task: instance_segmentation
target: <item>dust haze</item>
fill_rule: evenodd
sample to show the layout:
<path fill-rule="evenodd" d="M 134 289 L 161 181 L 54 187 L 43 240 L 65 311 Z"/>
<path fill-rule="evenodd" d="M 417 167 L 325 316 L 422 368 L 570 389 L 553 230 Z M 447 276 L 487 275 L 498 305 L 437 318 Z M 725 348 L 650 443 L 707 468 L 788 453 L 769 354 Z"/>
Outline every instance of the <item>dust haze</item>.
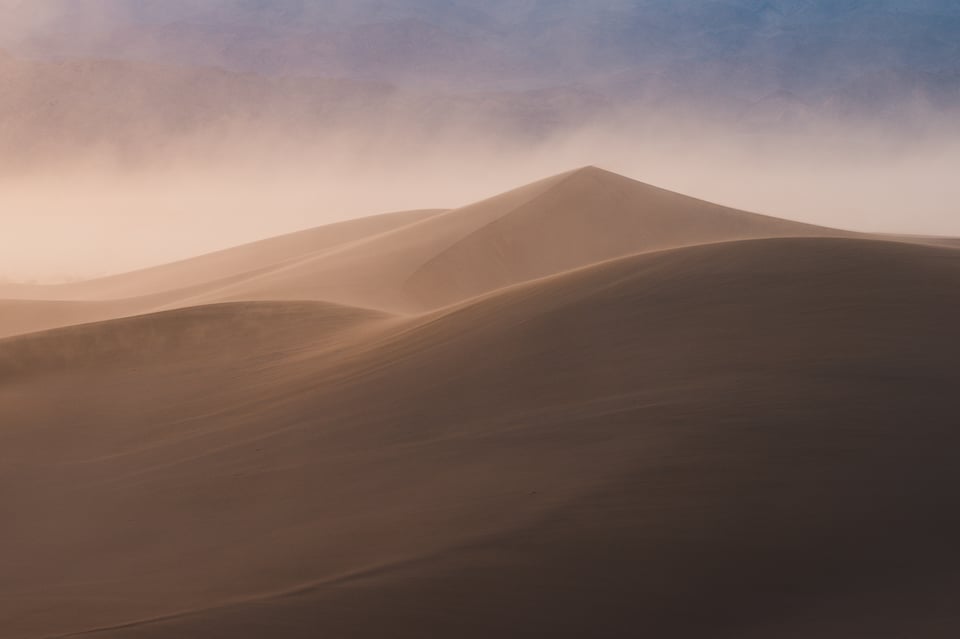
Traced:
<path fill-rule="evenodd" d="M 740 208 L 830 226 L 874 232 L 960 235 L 960 186 L 953 174 L 960 158 L 960 131 L 954 114 L 921 102 L 905 118 L 840 116 L 777 106 L 748 118 L 718 97 L 656 104 L 598 99 L 576 87 L 552 92 L 439 92 L 411 83 L 400 89 L 365 79 L 270 79 L 206 67 L 188 68 L 160 62 L 36 61 L 0 52 L 0 119 L 0 280 L 50 282 L 80 279 L 143 267 L 353 217 L 406 209 L 456 207 L 520 184 L 583 165 L 597 165 L 667 189 Z M 70 27 L 87 34 L 117 22 L 120 10 L 135 12 L 143 20 L 198 11 L 190 6 L 85 2 L 82 11 L 65 2 L 0 0 L 0 48 L 10 48 L 34 36 Z"/>
<path fill-rule="evenodd" d="M 956 0 L 134 0 L 0 0 L 0 639 L 260 637 L 619 639 L 640 634 L 671 639 L 841 637 L 956 639 L 960 634 L 960 473 L 956 391 L 960 386 L 960 117 L 960 9 Z"/>
<path fill-rule="evenodd" d="M 0 271 L 7 280 L 52 282 L 86 278 L 152 265 L 344 219 L 396 210 L 456 207 L 532 180 L 583 165 L 598 165 L 668 189 L 740 208 L 829 226 L 875 232 L 960 235 L 960 187 L 951 168 L 960 164 L 960 142 L 949 135 L 939 140 L 878 142 L 876 137 L 823 135 L 813 140 L 785 134 L 760 140 L 719 130 L 692 130 L 689 121 L 663 126 L 661 132 L 637 131 L 628 123 L 596 122 L 525 144 L 469 130 L 448 133 L 443 139 L 344 140 L 302 148 L 293 140 L 262 139 L 253 144 L 238 133 L 205 143 L 202 154 L 188 143 L 181 152 L 168 147 L 156 161 L 126 169 L 116 158 L 79 159 L 7 174 L 0 181 L 0 210 L 5 231 L 0 236 Z"/>

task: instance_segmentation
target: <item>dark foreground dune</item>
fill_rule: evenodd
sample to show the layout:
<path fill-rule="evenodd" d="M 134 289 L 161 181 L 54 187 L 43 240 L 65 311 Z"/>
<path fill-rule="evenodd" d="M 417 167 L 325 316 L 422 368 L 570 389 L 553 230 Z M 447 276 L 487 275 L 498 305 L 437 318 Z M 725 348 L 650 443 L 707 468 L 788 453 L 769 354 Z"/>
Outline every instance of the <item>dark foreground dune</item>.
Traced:
<path fill-rule="evenodd" d="M 72 636 L 157 638 L 314 637 L 382 638 L 596 637 L 745 638 L 955 637 L 960 630 L 960 549 L 957 390 L 960 386 L 960 252 L 951 248 L 810 230 L 811 237 L 770 237 L 766 218 L 739 218 L 746 237 L 684 242 L 678 235 L 628 255 L 534 273 L 561 259 L 547 240 L 516 253 L 487 225 L 458 240 L 462 256 L 444 242 L 441 273 L 462 274 L 430 291 L 480 291 L 431 310 L 391 313 L 310 300 L 220 302 L 0 339 L 0 549 L 0 635 L 11 639 Z M 379 256 L 411 255 L 412 231 L 403 231 L 393 251 Z M 423 283 L 430 266 L 422 262 L 405 281 Z M 620 236 L 606 246 L 615 253 L 626 240 Z"/>

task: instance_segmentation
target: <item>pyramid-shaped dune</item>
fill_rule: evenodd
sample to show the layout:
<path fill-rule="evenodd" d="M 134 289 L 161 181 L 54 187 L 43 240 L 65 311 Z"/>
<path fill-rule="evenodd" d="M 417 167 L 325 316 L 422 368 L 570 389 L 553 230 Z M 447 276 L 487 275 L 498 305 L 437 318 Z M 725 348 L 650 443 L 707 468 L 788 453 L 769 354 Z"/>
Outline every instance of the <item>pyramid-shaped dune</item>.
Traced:
<path fill-rule="evenodd" d="M 209 293 L 204 299 L 272 298 L 281 290 L 286 296 L 309 299 L 326 299 L 398 312 L 419 312 L 458 302 L 499 288 L 626 255 L 693 244 L 749 238 L 804 235 L 831 236 L 842 232 L 737 211 L 671 193 L 592 167 L 556 176 L 462 208 L 458 208 L 351 243 Z"/>
<path fill-rule="evenodd" d="M 45 287 L 21 287 L 6 292 L 18 302 L 0 301 L 6 319 L 0 323 L 0 335 L 25 332 L 29 327 L 46 328 L 167 309 L 228 301 L 322 300 L 398 313 L 425 312 L 505 287 L 626 255 L 706 243 L 755 238 L 803 236 L 841 237 L 855 234 L 735 210 L 659 189 L 591 166 L 555 176 L 459 209 L 402 212 L 330 225 L 155 268 L 74 284 Z"/>
<path fill-rule="evenodd" d="M 309 232 L 165 267 L 55 290 L 64 299 L 15 301 L 47 324 L 38 305 L 89 312 L 81 322 L 0 339 L 0 469 L 4 559 L 0 577 L 0 634 L 11 639 L 71 636 L 118 638 L 217 637 L 601 637 L 727 637 L 952 637 L 958 630 L 959 524 L 951 506 L 960 496 L 954 393 L 960 386 L 960 251 L 910 238 L 877 237 L 810 226 L 715 206 L 592 168 L 565 174 L 460 209 L 400 214 Z"/>

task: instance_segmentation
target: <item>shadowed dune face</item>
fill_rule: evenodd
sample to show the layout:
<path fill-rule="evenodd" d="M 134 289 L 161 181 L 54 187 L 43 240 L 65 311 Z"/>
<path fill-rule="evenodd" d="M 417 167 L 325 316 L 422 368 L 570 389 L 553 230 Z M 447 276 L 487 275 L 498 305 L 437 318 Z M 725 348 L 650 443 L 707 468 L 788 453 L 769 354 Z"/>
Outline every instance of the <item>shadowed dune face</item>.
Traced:
<path fill-rule="evenodd" d="M 284 345 L 299 348 L 316 348 L 341 332 L 387 316 L 377 312 L 318 302 L 259 303 L 251 302 L 195 307 L 120 320 L 80 325 L 55 331 L 34 333 L 4 342 L 3 358 L 0 362 L 0 375 L 20 379 L 52 372 L 71 373 L 89 366 L 149 365 L 164 361 L 222 359 L 250 357 L 264 351 L 268 354 Z M 241 349 L 234 348 L 240 344 L 246 345 Z"/>
<path fill-rule="evenodd" d="M 554 187 L 521 205 L 504 212 L 480 229 L 457 241 L 418 268 L 405 284 L 409 294 L 427 308 L 449 304 L 509 285 L 550 275 L 597 262 L 640 252 L 673 248 L 703 243 L 763 237 L 816 236 L 844 236 L 844 232 L 737 211 L 659 189 L 592 167 L 568 174 Z"/>
<path fill-rule="evenodd" d="M 86 634 L 107 637 L 483 637 L 502 636 L 734 638 L 956 637 L 960 523 L 950 506 L 960 496 L 953 391 L 960 383 L 960 255 L 955 248 L 862 236 L 733 211 L 588 168 L 454 211 L 384 219 L 342 242 L 315 246 L 307 236 L 282 240 L 300 247 L 287 261 L 263 247 L 77 286 L 88 292 L 144 284 L 143 297 L 82 304 L 120 304 L 127 315 L 165 306 L 173 310 L 0 339 L 0 505 L 9 523 L 0 534 L 6 554 L 0 576 L 0 628 L 12 639 Z M 401 316 L 318 301 L 328 294 L 341 305 L 349 297 L 407 311 Z M 165 291 L 167 272 L 188 283 L 196 263 L 216 278 Z M 257 265 L 231 275 L 245 255 Z"/>

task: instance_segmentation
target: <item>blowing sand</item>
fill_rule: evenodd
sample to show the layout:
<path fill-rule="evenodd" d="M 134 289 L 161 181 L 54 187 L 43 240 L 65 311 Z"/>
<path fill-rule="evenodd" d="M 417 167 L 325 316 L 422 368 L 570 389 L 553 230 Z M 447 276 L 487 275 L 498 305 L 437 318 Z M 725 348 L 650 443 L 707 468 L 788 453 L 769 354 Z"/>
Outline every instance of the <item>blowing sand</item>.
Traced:
<path fill-rule="evenodd" d="M 929 238 L 880 237 L 816 227 L 724 208 L 588 167 L 462 208 L 394 214 L 319 229 L 162 267 L 74 285 L 17 288 L 18 298 L 0 307 L 0 486 L 0 636 L 11 639 L 76 636 L 172 638 L 301 637 L 607 637 L 746 638 L 955 637 L 960 630 L 960 521 L 954 512 L 960 489 L 955 391 L 960 387 L 960 251 Z"/>

